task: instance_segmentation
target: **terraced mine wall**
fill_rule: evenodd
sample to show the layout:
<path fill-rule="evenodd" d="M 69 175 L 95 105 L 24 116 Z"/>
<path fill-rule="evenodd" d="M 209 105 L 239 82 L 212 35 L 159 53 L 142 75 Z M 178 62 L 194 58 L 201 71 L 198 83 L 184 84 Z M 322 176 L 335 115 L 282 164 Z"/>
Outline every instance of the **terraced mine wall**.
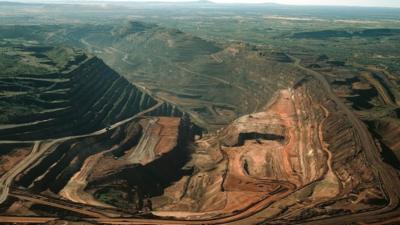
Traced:
<path fill-rule="evenodd" d="M 84 168 L 84 163 L 91 157 L 97 154 L 118 158 L 115 153 L 122 155 L 129 149 L 134 149 L 143 134 L 143 128 L 139 127 L 137 119 L 103 134 L 91 137 L 77 139 L 64 142 L 59 145 L 38 162 L 30 167 L 27 171 L 20 175 L 15 184 L 29 189 L 32 193 L 40 193 L 47 191 L 57 194 L 61 191 L 76 174 Z M 192 125 L 188 119 L 184 116 L 179 128 L 178 142 L 174 148 L 157 159 L 143 166 L 139 164 L 129 164 L 110 174 L 102 176 L 93 180 L 89 180 L 85 189 L 96 196 L 97 191 L 114 187 L 116 184 L 118 188 L 125 188 L 131 192 L 131 195 L 138 196 L 139 201 L 142 203 L 147 196 L 157 196 L 162 194 L 165 188 L 173 182 L 180 179 L 186 173 L 192 171 L 186 171 L 181 169 L 188 160 L 189 156 L 187 149 L 188 141 L 193 140 Z M 101 167 L 101 163 L 94 165 Z M 135 201 L 128 201 L 133 204 Z"/>
<path fill-rule="evenodd" d="M 89 155 L 94 154 L 105 148 L 109 147 L 112 142 L 117 140 L 110 139 L 110 134 L 104 134 L 96 137 L 97 138 L 83 139 L 75 142 L 70 141 L 63 143 L 39 162 L 22 175 L 17 184 L 27 188 L 29 188 L 36 192 L 40 192 L 49 189 L 56 193 L 68 182 L 69 178 L 73 176 L 74 173 L 78 171 L 83 162 Z"/>
<path fill-rule="evenodd" d="M 41 160 L 34 165 L 21 175 L 16 184 L 24 187 L 38 193 L 49 190 L 56 194 L 61 191 L 69 181 L 82 167 L 85 161 L 89 157 L 101 152 L 116 157 L 116 154 L 123 155 L 128 149 L 132 149 L 138 142 L 142 134 L 142 128 L 138 125 L 136 120 L 110 131 L 93 137 L 81 138 L 64 142 L 59 145 L 54 151 L 50 152 Z M 191 131 L 191 122 L 187 119 L 183 119 L 179 129 L 178 144 L 173 150 L 145 166 L 131 165 L 117 172 L 91 183 L 95 186 L 110 182 L 114 182 L 115 178 L 126 180 L 133 186 L 142 185 L 141 189 L 146 190 L 153 194 L 162 192 L 164 186 L 176 179 L 183 173 L 179 170 L 187 160 L 188 154 L 185 150 L 188 141 L 193 140 L 193 135 Z"/>
<path fill-rule="evenodd" d="M 189 159 L 190 153 L 187 149 L 188 144 L 193 138 L 193 127 L 187 116 L 184 116 L 180 123 L 178 135 L 177 144 L 174 148 L 157 159 L 145 165 L 137 164 L 130 165 L 120 169 L 120 170 L 106 176 L 93 180 L 88 183 L 87 189 L 97 192 L 100 189 L 106 187 L 111 187 L 119 182 L 128 184 L 130 190 L 135 190 L 135 194 L 141 198 L 141 202 L 145 197 L 150 197 L 162 195 L 165 188 L 181 178 L 184 175 L 192 172 L 189 170 L 184 170 L 182 169 Z"/>
<path fill-rule="evenodd" d="M 156 105 L 158 101 L 131 84 L 97 58 L 92 58 L 85 61 L 77 68 L 71 72 L 47 75 L 21 75 L 19 80 L 0 79 L 5 82 L 9 90 L 27 91 L 25 94 L 8 98 L 1 98 L 0 100 L 10 104 L 29 105 L 33 112 L 20 116 L 11 116 L 8 120 L 7 127 L 0 128 L 0 139 L 7 140 L 28 140 L 54 138 L 89 133 L 130 117 Z M 178 109 L 168 103 L 164 103 L 154 111 L 148 113 L 148 115 L 181 116 L 182 114 Z M 38 112 L 32 109 L 42 109 Z"/>
<path fill-rule="evenodd" d="M 373 134 L 380 142 L 382 149 L 381 153 L 384 161 L 392 166 L 397 169 L 400 169 L 400 128 L 400 122 L 395 119 L 386 118 L 386 119 L 367 121 L 366 122 L 370 130 Z"/>

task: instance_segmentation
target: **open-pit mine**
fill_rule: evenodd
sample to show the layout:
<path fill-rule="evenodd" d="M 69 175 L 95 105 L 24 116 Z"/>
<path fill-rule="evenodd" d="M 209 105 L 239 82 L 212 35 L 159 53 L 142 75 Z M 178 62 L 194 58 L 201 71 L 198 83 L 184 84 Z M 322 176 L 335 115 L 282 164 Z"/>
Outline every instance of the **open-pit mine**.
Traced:
<path fill-rule="evenodd" d="M 279 48 L 274 46 L 233 41 L 225 42 L 205 39 L 178 29 L 136 21 L 119 23 L 56 25 L 3 25 L 0 29 L 0 223 L 11 224 L 211 224 L 243 225 L 270 224 L 351 225 L 400 224 L 400 73 L 387 67 L 362 64 L 354 60 L 341 61 L 330 55 L 313 55 L 304 48 Z M 285 34 L 291 40 L 321 37 L 328 31 Z M 335 35 L 353 35 L 353 41 L 363 35 L 376 35 L 382 30 L 330 34 Z M 31 33 L 23 39 L 22 33 Z"/>

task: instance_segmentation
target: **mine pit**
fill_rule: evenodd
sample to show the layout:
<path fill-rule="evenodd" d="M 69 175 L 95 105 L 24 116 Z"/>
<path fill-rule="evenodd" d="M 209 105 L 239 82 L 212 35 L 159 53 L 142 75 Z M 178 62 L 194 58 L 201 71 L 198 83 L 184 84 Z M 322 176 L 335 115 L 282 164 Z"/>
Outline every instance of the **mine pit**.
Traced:
<path fill-rule="evenodd" d="M 366 224 L 397 222 L 399 213 L 400 127 L 398 120 L 400 116 L 397 82 L 392 71 L 384 67 L 363 66 L 358 63 L 376 60 L 347 52 L 349 57 L 345 60 L 332 53 L 308 54 L 309 48 L 289 48 L 284 51 L 274 49 L 275 44 L 254 46 L 246 41 L 225 43 L 194 36 L 196 32 L 210 32 L 199 28 L 194 34 L 137 21 L 124 24 L 76 25 L 69 27 L 51 25 L 42 30 L 37 26 L 23 27 L 53 44 L 62 42 L 82 48 L 37 46 L 31 47 L 21 38 L 17 47 L 10 47 L 0 39 L 0 50 L 10 48 L 14 53 L 5 54 L 6 58 L 23 66 L 4 72 L 0 78 L 0 103 L 2 107 L 0 121 L 0 222 L 45 224 L 66 221 L 106 224 L 311 224 L 319 225 L 357 223 Z M 346 41 L 357 41 L 357 35 L 350 40 L 349 35 L 358 32 L 328 30 L 311 33 L 299 33 L 304 43 L 310 43 L 305 36 L 322 35 L 325 42 L 344 34 Z M 6 30 L 16 36 L 26 31 L 14 26 L 0 27 L 0 31 Z M 267 30 L 278 30 L 277 26 L 291 24 L 290 19 Z M 335 49 L 344 40 L 335 39 Z M 321 48 L 322 40 L 312 39 Z M 285 41 L 292 38 L 286 31 Z M 213 24 L 201 22 L 201 27 Z"/>
<path fill-rule="evenodd" d="M 242 146 L 243 146 L 245 141 L 250 140 L 255 140 L 259 145 L 264 140 L 266 140 L 282 142 L 285 140 L 285 137 L 280 135 L 265 133 L 258 133 L 254 132 L 252 133 L 240 133 L 239 136 L 239 140 L 235 147 Z"/>

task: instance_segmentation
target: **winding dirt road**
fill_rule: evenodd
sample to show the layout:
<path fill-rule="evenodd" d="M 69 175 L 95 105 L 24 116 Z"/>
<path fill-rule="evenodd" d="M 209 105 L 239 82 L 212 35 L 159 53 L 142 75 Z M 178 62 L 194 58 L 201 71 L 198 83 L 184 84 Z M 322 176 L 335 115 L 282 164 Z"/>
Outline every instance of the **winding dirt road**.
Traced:
<path fill-rule="evenodd" d="M 312 225 L 320 224 L 324 225 L 331 224 L 341 224 L 350 223 L 356 221 L 375 221 L 400 215 L 399 209 L 400 183 L 399 177 L 396 171 L 388 165 L 383 162 L 381 158 L 380 151 L 364 123 L 358 118 L 355 115 L 333 92 L 329 83 L 322 74 L 304 67 L 300 64 L 301 60 L 291 56 L 295 61 L 295 66 L 311 75 L 320 82 L 328 95 L 336 104 L 341 111 L 345 113 L 351 123 L 359 136 L 363 148 L 365 153 L 366 159 L 375 174 L 375 177 L 379 179 L 382 185 L 383 191 L 386 195 L 388 202 L 386 206 L 378 210 L 365 212 L 354 214 L 334 217 L 313 221 L 305 224 L 314 224 Z"/>
<path fill-rule="evenodd" d="M 7 199 L 10 187 L 14 179 L 18 174 L 22 172 L 30 165 L 35 161 L 46 151 L 52 146 L 53 146 L 54 142 L 43 144 L 43 146 L 41 146 L 41 142 L 40 141 L 36 141 L 30 154 L 26 157 L 10 170 L 6 173 L 0 178 L 0 204 L 4 202 Z"/>
<path fill-rule="evenodd" d="M 11 185 L 15 177 L 26 169 L 35 162 L 39 160 L 45 153 L 55 148 L 58 144 L 69 140 L 83 138 L 100 135 L 118 127 L 129 122 L 154 110 L 161 106 L 164 102 L 159 102 L 158 104 L 131 117 L 119 122 L 112 125 L 108 128 L 102 129 L 89 134 L 74 136 L 70 136 L 52 140 L 21 141 L 0 141 L 0 144 L 11 144 L 30 143 L 34 142 L 34 146 L 30 154 L 26 157 L 0 178 L 0 204 L 2 204 L 7 198 L 9 191 Z"/>
<path fill-rule="evenodd" d="M 300 64 L 300 60 L 292 56 L 295 60 L 295 66 L 311 75 L 320 82 L 327 95 L 335 102 L 339 110 L 345 114 L 358 134 L 361 141 L 365 154 L 366 160 L 375 173 L 375 177 L 379 179 L 382 185 L 383 193 L 385 193 L 388 203 L 386 206 L 374 211 L 367 211 L 359 213 L 339 216 L 303 222 L 303 224 L 321 225 L 336 224 L 345 224 L 362 221 L 372 223 L 378 220 L 389 220 L 399 215 L 400 180 L 396 171 L 382 161 L 380 151 L 365 125 L 333 92 L 329 83 L 322 74 L 304 67 Z M 86 219 L 99 223 L 108 224 L 227 224 L 231 225 L 248 224 L 252 224 L 263 219 L 262 214 L 269 210 L 267 207 L 275 201 L 286 197 L 294 191 L 291 187 L 286 190 L 271 196 L 234 215 L 228 217 L 208 220 L 193 220 L 187 221 L 183 220 L 163 219 L 114 218 L 99 217 Z M 1 186 L 0 203 L 6 199 L 9 187 L 15 176 L 21 172 L 35 160 L 37 159 L 52 146 L 59 142 L 77 138 L 87 137 L 102 134 L 108 130 L 104 129 L 87 135 L 85 135 L 58 139 L 41 146 L 41 142 L 36 141 L 31 154 L 12 170 L 3 176 L 0 180 Z M 44 221 L 50 221 L 56 219 L 48 217 L 44 218 L 10 217 L 0 217 L 1 221 L 16 222 L 26 222 L 41 223 Z M 111 130 L 145 113 L 143 112 L 128 119 L 115 124 L 111 128 Z"/>

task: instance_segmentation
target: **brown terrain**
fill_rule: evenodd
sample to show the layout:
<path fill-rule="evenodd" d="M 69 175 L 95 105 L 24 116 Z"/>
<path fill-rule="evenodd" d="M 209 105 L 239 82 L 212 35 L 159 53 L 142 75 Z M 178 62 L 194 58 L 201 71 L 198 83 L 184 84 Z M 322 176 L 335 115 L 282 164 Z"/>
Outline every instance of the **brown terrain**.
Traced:
<path fill-rule="evenodd" d="M 388 217 L 388 221 L 397 221 L 390 218 L 397 214 L 397 189 L 390 186 L 398 185 L 398 174 L 379 157 L 380 151 L 362 123 L 350 110 L 343 110 L 343 103 L 329 91 L 316 91 L 318 86 L 326 84 L 324 80 L 312 80 L 313 76 L 322 79 L 319 75 L 305 69 L 310 76 L 295 87 L 279 90 L 263 111 L 240 117 L 225 128 L 199 138 L 195 142 L 189 121 L 175 117 L 140 117 L 107 130 L 103 133 L 57 141 L 46 145 L 55 147 L 47 151 L 42 159 L 34 163 L 16 178 L 16 184 L 25 188 L 13 189 L 10 193 L 10 198 L 4 204 L 8 205 L 7 216 L 1 217 L 4 221 L 17 222 L 25 221 L 42 223 L 55 220 L 62 211 L 70 217 L 82 217 L 94 222 L 112 224 L 238 224 L 277 223 L 282 224 L 304 221 L 313 224 L 336 224 L 337 220 L 329 220 L 333 218 L 368 223 Z M 395 125 L 380 123 L 375 128 L 385 134 L 398 129 Z M 396 147 L 398 143 L 389 136 L 382 135 L 383 140 L 391 147 Z M 370 86 L 359 82 L 352 85 L 355 90 L 370 90 Z M 44 210 L 44 206 L 57 208 L 57 214 Z M 11 217 L 23 211 L 29 218 Z M 21 157 L 19 151 L 28 151 L 20 149 L 8 157 Z M 368 147 L 362 135 L 368 135 L 371 141 Z M 138 218 L 129 218 L 129 214 L 137 214 Z M 56 152 L 65 154 L 54 159 Z M 146 219 L 150 214 L 159 217 Z M 49 217 L 37 218 L 44 213 Z"/>
<path fill-rule="evenodd" d="M 300 60 L 298 55 L 255 52 L 250 57 L 263 57 L 260 62 L 269 57 L 285 57 L 286 63 L 276 64 L 276 68 L 290 67 L 290 80 L 271 95 L 258 95 L 254 101 L 264 106 L 252 107 L 254 112 L 240 116 L 219 129 L 204 130 L 181 108 L 166 100 L 157 98 L 145 88 L 134 86 L 95 57 L 85 59 L 74 68 L 57 75 L 60 84 L 53 86 L 56 92 L 68 91 L 53 98 L 41 98 L 36 104 L 44 106 L 44 111 L 13 118 L 12 123 L 0 126 L 0 146 L 3 151 L 0 157 L 0 222 L 11 223 L 63 224 L 69 222 L 111 224 L 305 224 L 400 224 L 400 190 L 399 161 L 400 153 L 399 92 L 396 88 L 398 81 L 386 71 L 348 64 L 340 68 L 316 66 L 314 61 Z M 223 55 L 213 54 L 214 61 L 227 60 Z M 32 86 L 48 84 L 32 79 Z M 243 112 L 247 110 L 240 100 L 237 105 Z M 219 108 L 220 114 L 237 115 Z M 233 48 L 226 48 L 232 54 L 240 54 Z"/>

